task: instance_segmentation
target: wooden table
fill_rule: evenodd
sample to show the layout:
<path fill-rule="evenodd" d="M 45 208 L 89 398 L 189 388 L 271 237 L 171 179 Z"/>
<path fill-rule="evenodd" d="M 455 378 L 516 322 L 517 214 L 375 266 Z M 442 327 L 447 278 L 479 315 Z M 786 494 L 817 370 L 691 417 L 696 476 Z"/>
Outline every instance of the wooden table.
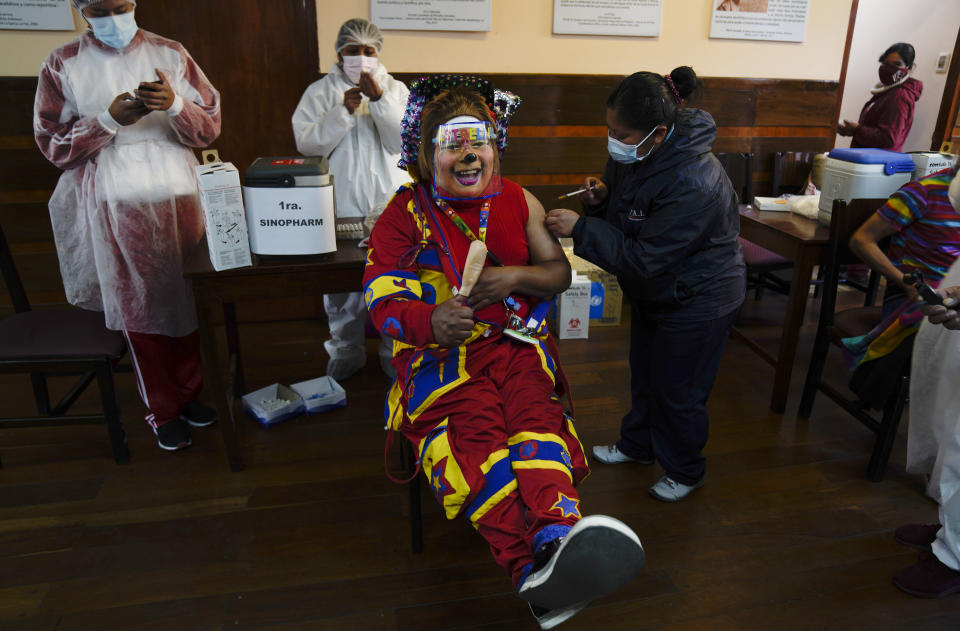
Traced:
<path fill-rule="evenodd" d="M 362 278 L 367 249 L 357 247 L 357 241 L 339 241 L 337 252 L 325 255 L 280 257 L 254 257 L 254 266 L 218 272 L 211 265 L 205 244 L 185 265 L 185 276 L 193 281 L 206 383 L 214 399 L 230 468 L 234 471 L 242 470 L 243 464 L 239 449 L 236 425 L 233 413 L 233 399 L 243 395 L 246 390 L 234 302 L 247 299 L 279 298 L 301 295 L 362 291 Z M 218 306 L 222 309 L 228 349 L 227 375 L 223 375 L 213 324 L 214 309 Z"/>
<path fill-rule="evenodd" d="M 792 370 L 806 302 L 808 298 L 813 266 L 825 259 L 829 238 L 829 229 L 815 221 L 790 212 L 758 211 L 750 205 L 741 205 L 740 210 L 740 236 L 784 257 L 793 262 L 793 273 L 778 354 L 774 357 L 740 331 L 734 330 L 755 352 L 775 367 L 775 378 L 769 407 L 775 412 L 781 413 L 785 410 Z"/>

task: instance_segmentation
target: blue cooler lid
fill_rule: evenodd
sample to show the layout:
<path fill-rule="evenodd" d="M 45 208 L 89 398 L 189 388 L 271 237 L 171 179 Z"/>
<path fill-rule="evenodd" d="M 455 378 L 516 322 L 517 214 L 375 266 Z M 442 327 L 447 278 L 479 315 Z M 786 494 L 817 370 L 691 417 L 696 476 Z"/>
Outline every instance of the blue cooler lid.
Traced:
<path fill-rule="evenodd" d="M 884 164 L 884 173 L 888 175 L 907 172 L 912 173 L 916 167 L 912 157 L 908 154 L 873 148 L 839 148 L 829 151 L 828 156 L 835 159 L 861 164 Z"/>

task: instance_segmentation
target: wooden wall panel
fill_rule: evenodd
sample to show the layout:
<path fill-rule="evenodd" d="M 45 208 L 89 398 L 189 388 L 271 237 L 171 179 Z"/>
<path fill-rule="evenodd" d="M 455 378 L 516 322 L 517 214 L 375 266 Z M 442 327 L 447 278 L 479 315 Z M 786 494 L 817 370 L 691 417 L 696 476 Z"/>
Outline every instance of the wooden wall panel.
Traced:
<path fill-rule="evenodd" d="M 271 57 L 281 45 L 262 33 L 241 29 L 244 39 L 231 34 L 235 20 L 224 22 L 221 36 L 214 38 L 198 27 L 180 23 L 165 2 L 137 8 L 141 22 L 184 42 L 224 96 L 224 133 L 216 145 L 242 169 L 254 156 L 295 153 L 289 118 L 305 86 L 317 77 L 313 67 L 314 54 L 298 61 Z M 558 195 L 578 189 L 585 176 L 602 174 L 606 159 L 605 99 L 622 77 L 609 75 L 520 75 L 488 74 L 496 86 L 518 93 L 524 101 L 511 123 L 511 140 L 502 166 L 505 174 L 531 190 L 548 207 L 577 207 L 577 201 L 556 199 Z M 836 128 L 832 113 L 839 86 L 834 82 L 748 79 L 705 77 L 703 91 L 696 105 L 712 113 L 719 126 L 716 152 L 755 152 L 754 190 L 758 195 L 769 191 L 773 153 L 777 151 L 821 151 L 831 149 Z M 32 106 L 36 78 L 0 78 L 0 219 L 12 245 L 32 300 L 44 302 L 64 300 L 45 206 L 59 173 L 37 151 L 32 139 Z M 320 311 L 316 301 L 304 297 L 279 310 L 268 305 L 239 306 L 241 319 L 261 319 L 282 311 L 295 318 Z M 285 17 L 261 24 L 265 32 L 276 32 Z M 260 10 L 261 3 L 243 0 L 236 4 L 241 10 Z M 420 75 L 414 72 L 394 75 L 408 83 Z M 315 46 L 315 30 L 310 33 L 305 50 Z M 224 41 L 237 41 L 235 46 L 223 46 Z M 0 294 L 0 308 L 8 297 Z"/>

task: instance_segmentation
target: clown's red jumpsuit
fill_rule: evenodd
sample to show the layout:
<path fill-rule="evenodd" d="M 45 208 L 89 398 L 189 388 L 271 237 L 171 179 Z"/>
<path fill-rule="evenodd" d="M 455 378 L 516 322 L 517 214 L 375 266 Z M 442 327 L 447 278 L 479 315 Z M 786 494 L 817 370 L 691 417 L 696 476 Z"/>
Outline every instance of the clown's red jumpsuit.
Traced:
<path fill-rule="evenodd" d="M 519 586 L 539 545 L 562 535 L 580 518 L 579 498 L 574 487 L 588 474 L 588 466 L 571 418 L 565 414 L 557 393 L 559 372 L 555 345 L 543 326 L 536 346 L 502 335 L 508 313 L 501 303 L 476 312 L 472 335 L 458 348 L 441 348 L 435 343 L 430 320 L 434 307 L 452 297 L 460 279 L 470 241 L 432 201 L 423 186 L 401 188 L 379 219 L 373 232 L 364 279 L 365 300 L 375 325 L 385 334 L 395 339 L 393 362 L 398 374 L 387 400 L 387 422 L 412 441 L 434 493 L 449 519 L 464 514 L 490 545 L 493 556 Z M 528 211 L 521 186 L 504 179 L 502 193 L 492 198 L 485 243 L 504 265 L 530 265 L 525 231 Z M 450 203 L 477 235 L 481 201 Z M 523 296 L 515 296 L 522 305 L 520 317 L 530 308 Z"/>

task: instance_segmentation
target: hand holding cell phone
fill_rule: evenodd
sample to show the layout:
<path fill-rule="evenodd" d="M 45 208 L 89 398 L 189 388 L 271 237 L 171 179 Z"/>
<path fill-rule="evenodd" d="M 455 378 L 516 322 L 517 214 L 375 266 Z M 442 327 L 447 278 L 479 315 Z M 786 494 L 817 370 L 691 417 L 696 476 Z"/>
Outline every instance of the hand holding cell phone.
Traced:
<path fill-rule="evenodd" d="M 163 72 L 159 69 L 155 69 L 158 79 L 151 82 L 141 82 L 138 88 L 135 92 L 136 96 L 142 101 L 148 110 L 157 110 L 164 111 L 170 108 L 173 104 L 175 95 L 169 81 Z"/>
<path fill-rule="evenodd" d="M 944 305 L 944 298 L 930 286 L 924 282 L 922 274 L 918 271 L 905 274 L 903 278 L 904 283 L 913 286 L 917 291 L 921 299 L 928 305 Z"/>

